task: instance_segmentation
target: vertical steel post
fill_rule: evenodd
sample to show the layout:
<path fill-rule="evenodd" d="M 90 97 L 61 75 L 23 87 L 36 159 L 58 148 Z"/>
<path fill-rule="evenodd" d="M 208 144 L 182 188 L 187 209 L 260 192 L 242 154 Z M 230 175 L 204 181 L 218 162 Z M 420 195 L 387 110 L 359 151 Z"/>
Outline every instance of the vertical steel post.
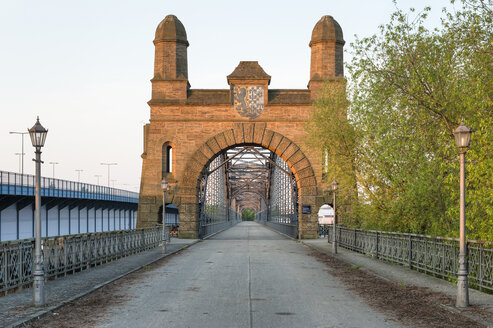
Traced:
<path fill-rule="evenodd" d="M 465 151 L 461 151 L 460 154 L 460 231 L 459 260 L 459 264 L 457 288 L 457 294 L 456 307 L 465 307 L 469 306 L 468 279 L 468 273 L 466 251 L 466 240 L 465 233 L 466 235 L 465 214 Z"/>
<path fill-rule="evenodd" d="M 21 179 L 23 178 L 24 172 L 24 134 L 25 134 L 27 133 L 23 133 L 21 134 L 22 138 L 22 146 L 21 150 L 22 166 L 21 172 L 22 176 Z"/>
<path fill-rule="evenodd" d="M 334 213 L 333 228 L 333 235 L 332 246 L 332 250 L 334 254 L 337 254 L 336 227 L 337 222 L 336 209 L 336 192 L 334 189 L 333 194 L 333 209 Z"/>
<path fill-rule="evenodd" d="M 165 224 L 165 218 L 166 208 L 165 210 L 166 205 L 165 200 L 166 190 L 163 189 L 163 202 L 162 221 L 162 231 L 163 249 L 163 253 L 167 252 L 166 251 L 166 245 Z"/>
<path fill-rule="evenodd" d="M 37 147 L 35 152 L 36 156 L 35 163 L 36 161 L 36 168 L 35 199 L 35 255 L 34 268 L 33 291 L 34 306 L 45 306 L 44 274 L 41 244 L 41 218 L 40 214 L 41 208 L 41 152 L 40 147 Z"/>

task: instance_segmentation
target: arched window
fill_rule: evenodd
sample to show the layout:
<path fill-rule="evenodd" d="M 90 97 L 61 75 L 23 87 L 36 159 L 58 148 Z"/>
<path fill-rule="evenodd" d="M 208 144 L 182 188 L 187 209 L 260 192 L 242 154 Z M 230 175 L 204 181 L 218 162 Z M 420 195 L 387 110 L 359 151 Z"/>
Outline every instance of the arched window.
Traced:
<path fill-rule="evenodd" d="M 169 173 L 173 172 L 172 171 L 172 161 L 173 149 L 169 144 L 167 147 L 167 168 L 166 172 Z"/>
<path fill-rule="evenodd" d="M 173 171 L 173 149 L 172 145 L 168 142 L 167 142 L 163 144 L 162 149 L 162 175 L 164 178 L 167 173 L 172 173 Z"/>

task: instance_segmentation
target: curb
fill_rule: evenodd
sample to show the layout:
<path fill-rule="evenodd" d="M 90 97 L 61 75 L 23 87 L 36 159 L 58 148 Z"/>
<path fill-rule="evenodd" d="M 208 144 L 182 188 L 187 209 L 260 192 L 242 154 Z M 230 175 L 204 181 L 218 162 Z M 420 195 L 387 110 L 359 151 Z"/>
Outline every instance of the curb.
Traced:
<path fill-rule="evenodd" d="M 262 225 L 264 227 L 272 231 L 277 233 L 290 239 L 294 241 L 299 241 L 299 239 L 286 234 L 276 230 L 276 229 L 270 227 L 264 224 L 260 223 L 256 221 L 253 222 L 255 222 Z M 302 241 L 300 242 L 304 244 Z"/>
<path fill-rule="evenodd" d="M 187 244 L 172 252 L 164 255 L 160 257 L 133 269 L 127 272 L 117 276 L 107 281 L 97 285 L 84 292 L 78 294 L 64 301 L 57 305 L 52 306 L 39 311 L 38 312 L 16 322 L 12 324 L 5 326 L 5 328 L 12 328 L 21 327 L 26 324 L 42 317 L 68 304 L 69 303 L 81 298 L 107 285 L 126 276 L 139 270 L 144 266 L 148 266 L 164 258 L 168 257 L 177 253 L 184 249 L 196 244 L 201 240 L 197 240 L 189 244 Z"/>

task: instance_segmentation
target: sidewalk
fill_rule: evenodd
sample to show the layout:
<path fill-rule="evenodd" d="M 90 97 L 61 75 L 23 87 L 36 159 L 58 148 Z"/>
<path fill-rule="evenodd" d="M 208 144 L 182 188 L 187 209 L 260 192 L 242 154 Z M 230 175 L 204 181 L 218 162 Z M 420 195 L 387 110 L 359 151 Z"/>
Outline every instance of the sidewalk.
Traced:
<path fill-rule="evenodd" d="M 16 293 L 10 294 L 0 298 L 0 327 L 14 327 L 53 310 L 73 300 L 81 297 L 107 284 L 156 261 L 198 242 L 196 239 L 185 239 L 171 238 L 171 243 L 167 245 L 166 254 L 163 256 L 161 247 L 159 247 L 114 261 L 86 270 L 60 278 L 45 282 L 46 298 L 46 306 L 43 308 L 37 308 L 32 305 L 32 289 L 28 288 Z"/>
<path fill-rule="evenodd" d="M 412 285 L 420 287 L 427 287 L 434 291 L 442 293 L 455 299 L 457 288 L 455 284 L 398 265 L 385 262 L 339 247 L 338 250 L 337 258 L 352 265 L 362 266 L 360 269 L 387 280 L 393 281 L 407 285 Z M 486 323 L 488 327 L 493 327 L 493 296 L 470 288 L 469 291 L 470 304 L 480 306 L 491 313 L 491 319 Z M 331 246 L 326 239 L 321 239 L 303 240 L 304 244 L 324 253 L 332 255 L 332 251 Z M 452 311 L 457 310 L 453 307 Z"/>

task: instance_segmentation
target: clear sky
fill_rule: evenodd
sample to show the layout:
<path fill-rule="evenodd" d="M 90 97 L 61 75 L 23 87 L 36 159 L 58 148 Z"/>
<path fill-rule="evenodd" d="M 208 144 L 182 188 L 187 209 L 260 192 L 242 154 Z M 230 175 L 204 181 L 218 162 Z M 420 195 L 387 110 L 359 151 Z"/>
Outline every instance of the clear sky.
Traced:
<path fill-rule="evenodd" d="M 101 166 L 100 162 L 117 162 L 117 166 L 112 166 L 111 177 L 117 188 L 137 190 L 140 181 L 143 126 L 149 120 L 149 108 L 146 102 L 150 99 L 154 57 L 153 41 L 156 26 L 168 14 L 175 14 L 184 24 L 189 39 L 188 58 L 189 80 L 192 88 L 227 88 L 226 76 L 232 72 L 240 60 L 256 60 L 272 78 L 270 88 L 306 88 L 309 76 L 310 54 L 309 44 L 312 29 L 322 15 L 332 15 L 342 26 L 347 52 L 356 33 L 360 38 L 376 33 L 378 25 L 386 23 L 396 7 L 391 0 L 256 1 L 195 1 L 187 0 L 163 1 L 87 0 L 83 1 L 51 0 L 0 0 L 0 170 L 17 172 L 19 164 L 16 154 L 21 152 L 21 136 L 10 135 L 8 131 L 25 131 L 33 125 L 38 114 L 42 124 L 49 130 L 42 157 L 45 162 L 42 169 L 44 176 L 52 176 L 52 167 L 48 162 L 60 162 L 56 167 L 56 177 L 77 181 L 77 169 L 82 169 L 81 182 L 96 183 L 96 175 L 101 174 L 101 184 L 107 184 L 106 167 Z M 412 7 L 419 9 L 429 5 L 433 10 L 429 23 L 438 25 L 442 7 L 450 5 L 447 0 L 397 0 L 397 7 L 405 9 Z M 34 173 L 33 150 L 29 138 L 25 137 L 25 173 Z M 345 53 L 345 62 L 350 57 Z"/>

